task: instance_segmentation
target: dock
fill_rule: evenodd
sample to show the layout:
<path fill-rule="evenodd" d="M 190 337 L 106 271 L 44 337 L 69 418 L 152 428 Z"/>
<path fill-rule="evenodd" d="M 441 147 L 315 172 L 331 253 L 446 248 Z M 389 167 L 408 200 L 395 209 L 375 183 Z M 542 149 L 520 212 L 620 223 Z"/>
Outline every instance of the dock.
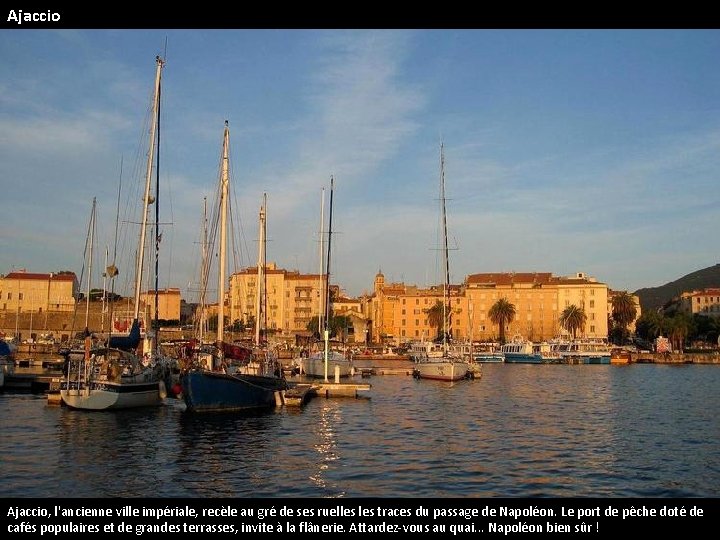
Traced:
<path fill-rule="evenodd" d="M 298 383 L 294 384 L 283 393 L 285 407 L 301 407 L 307 403 L 311 398 L 316 396 L 328 398 L 338 397 L 361 398 L 369 397 L 359 393 L 371 390 L 371 385 L 367 383 L 313 382 L 311 383 Z"/>
<path fill-rule="evenodd" d="M 40 372 L 29 370 L 23 370 L 15 369 L 10 373 L 6 373 L 4 379 L 4 390 L 9 391 L 21 392 L 40 393 L 48 391 L 53 379 L 58 377 L 62 374 L 58 372 Z"/>
<path fill-rule="evenodd" d="M 287 389 L 283 394 L 285 406 L 300 407 L 304 405 L 309 398 L 310 393 L 312 389 L 312 384 L 298 384 Z"/>

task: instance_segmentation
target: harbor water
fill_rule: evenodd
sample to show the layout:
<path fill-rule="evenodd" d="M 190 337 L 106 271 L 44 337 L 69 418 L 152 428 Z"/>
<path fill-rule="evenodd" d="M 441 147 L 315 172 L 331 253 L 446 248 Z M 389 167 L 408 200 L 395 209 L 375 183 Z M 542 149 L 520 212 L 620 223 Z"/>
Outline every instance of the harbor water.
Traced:
<path fill-rule="evenodd" d="M 720 489 L 720 369 L 716 366 L 588 366 L 487 364 L 481 380 L 444 383 L 393 375 L 362 380 L 372 384 L 368 399 L 313 399 L 302 408 L 247 414 L 191 414 L 174 399 L 157 408 L 108 412 L 77 411 L 48 404 L 44 395 L 0 393 L 0 492 L 5 497 L 476 497 L 719 497 Z"/>

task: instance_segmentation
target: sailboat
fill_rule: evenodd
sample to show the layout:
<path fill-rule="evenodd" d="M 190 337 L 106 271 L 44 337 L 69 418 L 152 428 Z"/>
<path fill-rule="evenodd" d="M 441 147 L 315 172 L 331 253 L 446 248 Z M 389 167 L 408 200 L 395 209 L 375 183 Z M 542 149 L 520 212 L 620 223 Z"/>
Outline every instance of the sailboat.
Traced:
<path fill-rule="evenodd" d="M 443 239 L 444 270 L 445 278 L 443 286 L 443 305 L 442 352 L 439 357 L 431 357 L 427 355 L 417 357 L 413 374 L 416 378 L 442 380 L 447 381 L 455 381 L 465 378 L 468 372 L 468 363 L 463 360 L 461 356 L 450 350 L 448 339 L 448 324 L 450 315 L 449 296 L 450 275 L 449 270 L 448 243 L 445 189 L 444 160 L 444 147 L 441 143 L 440 152 L 440 190 L 441 216 L 443 232 Z"/>
<path fill-rule="evenodd" d="M 332 314 L 330 287 L 330 272 L 332 225 L 332 220 L 334 177 L 331 176 L 329 216 L 327 253 L 324 290 L 325 294 L 324 305 L 325 309 L 324 316 L 324 349 L 311 354 L 302 360 L 302 370 L 307 377 L 323 378 L 327 383 L 329 374 L 333 375 L 337 372 L 340 377 L 346 377 L 352 375 L 352 368 L 351 361 L 341 352 L 330 349 L 329 343 L 330 325 L 330 318 Z"/>
<path fill-rule="evenodd" d="M 261 317 L 256 317 L 256 348 L 249 357 L 240 360 L 240 364 L 226 361 L 228 353 L 234 349 L 244 349 L 224 342 L 224 299 L 225 283 L 227 211 L 229 184 L 229 128 L 226 120 L 224 130 L 222 163 L 220 179 L 220 232 L 218 282 L 218 331 L 214 356 L 211 360 L 211 369 L 201 365 L 194 366 L 183 374 L 181 380 L 183 399 L 189 411 L 226 411 L 273 407 L 281 402 L 281 392 L 288 387 L 278 363 L 267 347 L 261 347 L 259 326 Z M 259 278 L 264 268 L 265 260 L 265 200 L 260 212 L 260 242 L 258 266 Z M 258 291 L 257 302 L 261 302 L 262 294 Z M 262 287 L 263 279 L 258 279 L 258 288 Z"/>
<path fill-rule="evenodd" d="M 165 385 L 162 379 L 167 369 L 161 364 L 144 360 L 135 353 L 140 340 L 139 310 L 140 306 L 140 292 L 143 274 L 144 250 L 148 218 L 148 207 L 151 201 L 150 190 L 155 153 L 156 139 L 159 135 L 158 126 L 161 74 L 164 61 L 158 56 L 156 60 L 156 71 L 148 157 L 146 171 L 142 221 L 138 247 L 135 283 L 135 316 L 128 336 L 110 336 L 106 347 L 94 347 L 89 334 L 85 339 L 84 354 L 78 359 L 69 358 L 65 375 L 61 383 L 60 394 L 64 403 L 72 408 L 94 410 L 117 409 L 159 405 L 165 396 Z"/>

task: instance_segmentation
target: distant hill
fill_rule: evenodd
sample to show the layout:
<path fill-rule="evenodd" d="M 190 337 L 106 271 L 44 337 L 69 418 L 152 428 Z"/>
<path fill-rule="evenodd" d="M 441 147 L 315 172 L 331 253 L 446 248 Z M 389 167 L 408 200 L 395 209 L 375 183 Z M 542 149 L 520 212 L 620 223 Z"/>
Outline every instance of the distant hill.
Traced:
<path fill-rule="evenodd" d="M 642 312 L 658 309 L 674 297 L 678 296 L 683 292 L 713 287 L 720 287 L 720 263 L 716 265 L 690 273 L 674 281 L 658 287 L 642 288 L 633 293 L 639 297 Z"/>

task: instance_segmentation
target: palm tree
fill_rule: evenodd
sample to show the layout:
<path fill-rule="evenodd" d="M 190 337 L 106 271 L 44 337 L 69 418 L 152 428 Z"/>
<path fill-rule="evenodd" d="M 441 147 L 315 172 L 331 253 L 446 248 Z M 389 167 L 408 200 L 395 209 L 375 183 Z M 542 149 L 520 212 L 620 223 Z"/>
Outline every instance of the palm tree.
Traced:
<path fill-rule="evenodd" d="M 637 309 L 632 295 L 625 291 L 623 291 L 614 295 L 612 299 L 612 318 L 616 325 L 620 327 L 622 340 L 624 342 L 627 332 L 628 325 L 634 321 L 637 315 Z"/>
<path fill-rule="evenodd" d="M 584 328 L 587 318 L 587 316 L 582 308 L 580 308 L 574 305 L 570 305 L 564 309 L 560 316 L 559 321 L 562 327 L 572 334 L 574 340 L 576 337 L 577 331 Z"/>
<path fill-rule="evenodd" d="M 500 343 L 505 344 L 505 328 L 506 324 L 510 324 L 514 319 L 516 314 L 516 307 L 505 298 L 501 298 L 490 307 L 489 316 L 492 322 L 499 325 Z"/>
<path fill-rule="evenodd" d="M 438 328 L 437 335 L 440 338 L 443 325 L 443 304 L 439 299 L 432 307 L 427 309 L 423 310 L 428 316 L 428 323 L 431 328 Z"/>

